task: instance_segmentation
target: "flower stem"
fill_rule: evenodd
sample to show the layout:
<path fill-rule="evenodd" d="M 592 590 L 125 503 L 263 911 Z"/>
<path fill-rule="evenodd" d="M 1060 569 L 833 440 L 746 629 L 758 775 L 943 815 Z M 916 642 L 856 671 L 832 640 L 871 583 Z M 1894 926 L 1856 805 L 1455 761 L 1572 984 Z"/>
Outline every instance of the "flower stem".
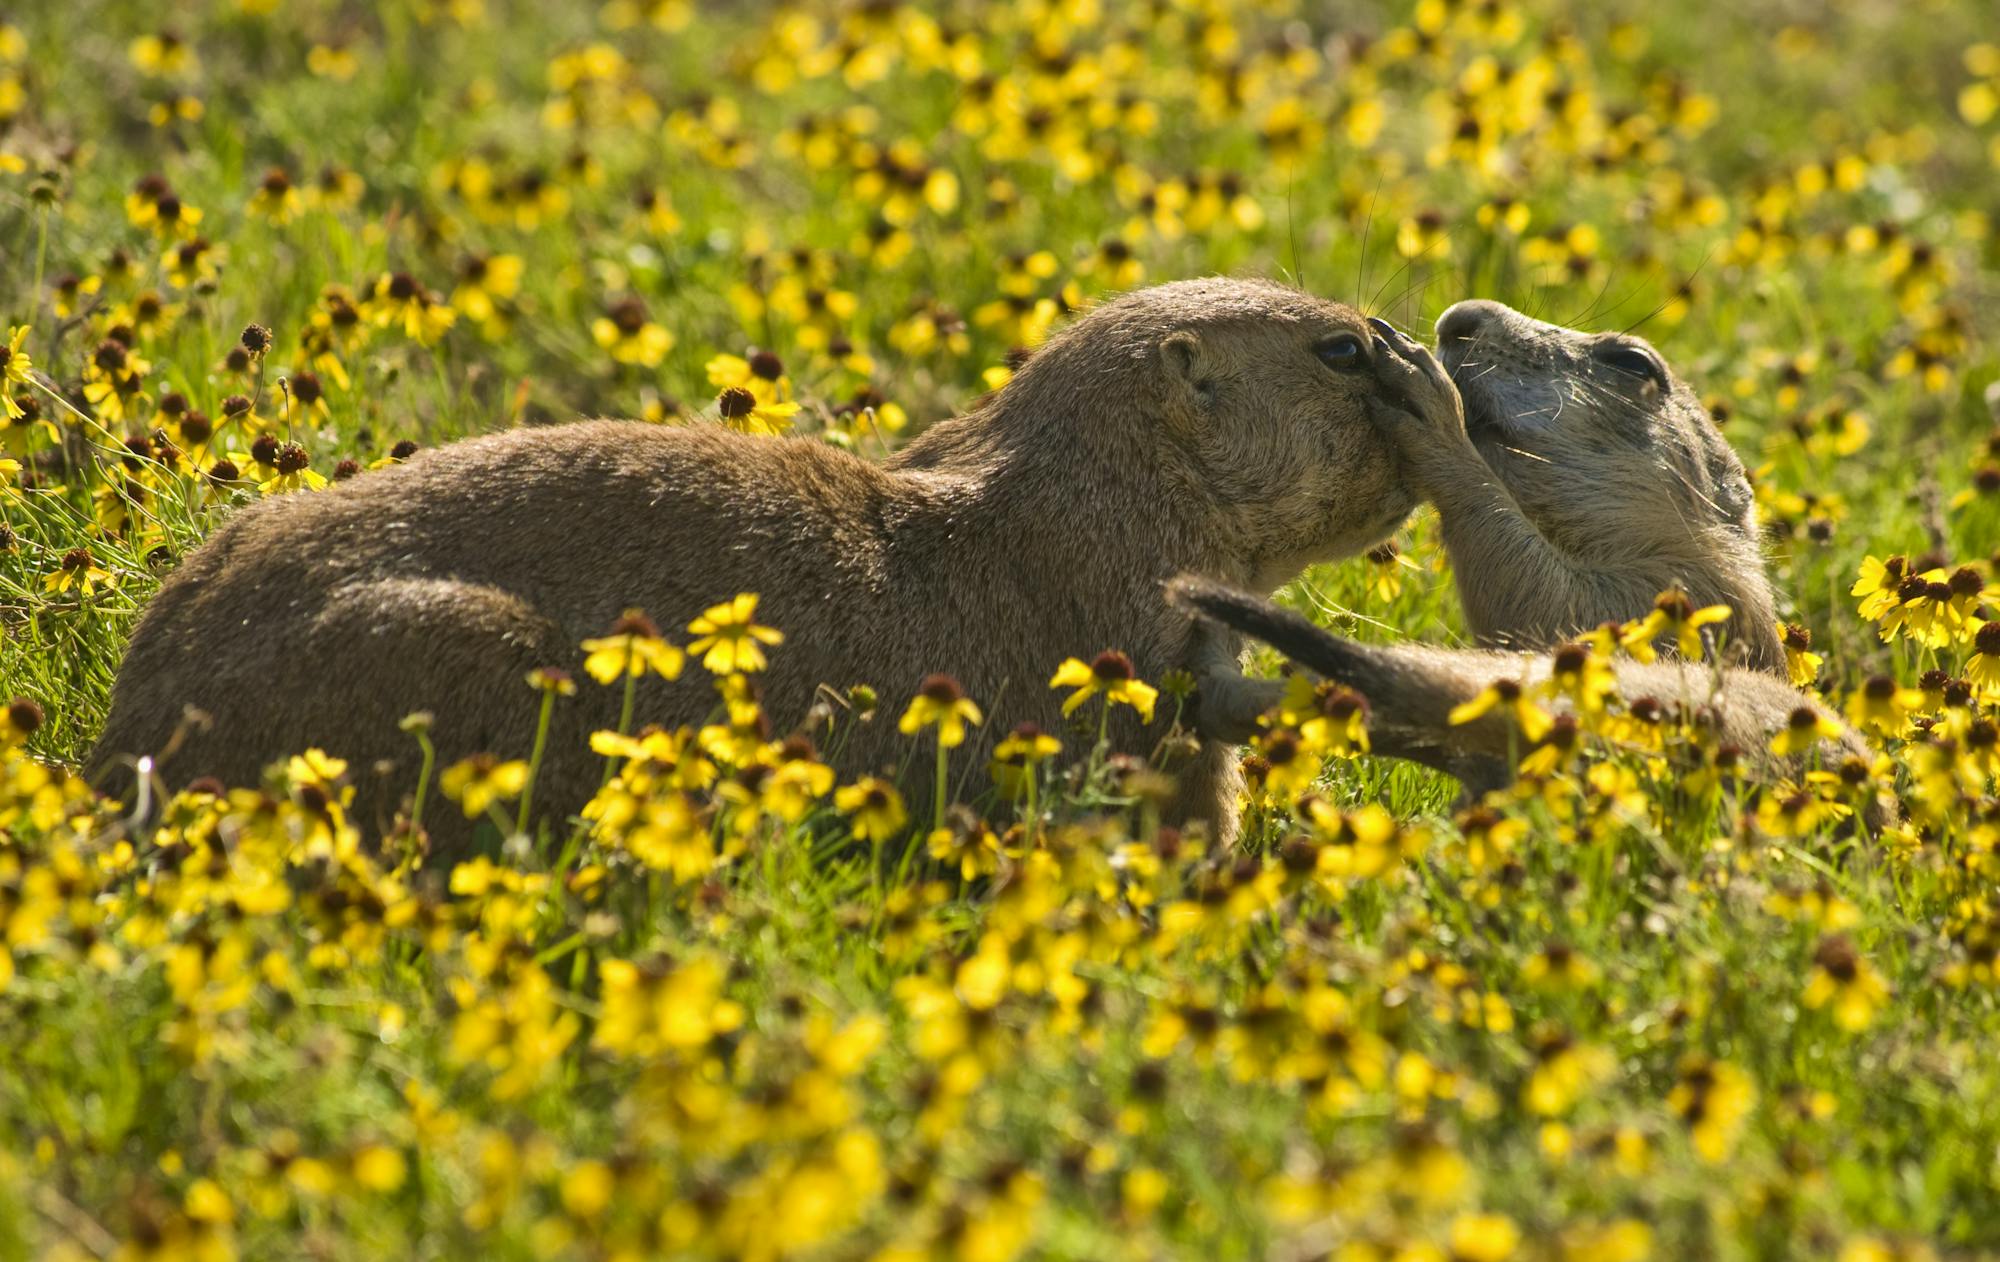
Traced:
<path fill-rule="evenodd" d="M 410 818 L 410 827 L 413 834 L 419 830 L 428 789 L 435 762 L 435 748 L 427 733 L 420 730 L 415 734 L 423 755 Z"/>
<path fill-rule="evenodd" d="M 544 690 L 538 718 L 538 724 L 529 764 L 528 773 L 519 802 L 515 831 L 525 834 L 530 817 L 533 792 L 545 750 L 555 696 L 554 690 Z"/>
<path fill-rule="evenodd" d="M 39 210 L 37 218 L 37 241 L 34 286 L 32 291 L 33 311 L 38 312 L 42 301 L 47 239 L 47 224 L 49 209 L 47 205 L 42 205 Z"/>
<path fill-rule="evenodd" d="M 635 705 L 637 674 L 631 669 L 636 649 L 628 645 L 625 666 L 625 685 L 617 734 L 621 737 L 627 736 Z M 600 783 L 600 790 L 609 783 L 617 767 L 617 754 L 607 756 Z"/>
<path fill-rule="evenodd" d="M 942 739 L 938 739 L 937 746 L 934 798 L 934 829 L 942 829 L 945 825 L 946 798 L 948 777 L 947 770 L 949 752 Z"/>

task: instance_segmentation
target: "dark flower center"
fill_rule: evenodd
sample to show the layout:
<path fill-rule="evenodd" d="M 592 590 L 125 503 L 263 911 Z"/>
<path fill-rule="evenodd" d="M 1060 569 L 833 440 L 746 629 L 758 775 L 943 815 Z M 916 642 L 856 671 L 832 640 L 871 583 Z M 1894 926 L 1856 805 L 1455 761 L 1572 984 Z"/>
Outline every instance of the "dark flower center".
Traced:
<path fill-rule="evenodd" d="M 1097 655 L 1091 663 L 1090 669 L 1097 680 L 1106 683 L 1126 681 L 1135 678 L 1135 668 L 1129 656 L 1118 650 L 1107 650 Z"/>
<path fill-rule="evenodd" d="M 920 685 L 919 695 L 932 702 L 941 705 L 952 705 L 963 699 L 965 695 L 961 686 L 957 680 L 948 674 L 937 673 L 927 676 Z"/>

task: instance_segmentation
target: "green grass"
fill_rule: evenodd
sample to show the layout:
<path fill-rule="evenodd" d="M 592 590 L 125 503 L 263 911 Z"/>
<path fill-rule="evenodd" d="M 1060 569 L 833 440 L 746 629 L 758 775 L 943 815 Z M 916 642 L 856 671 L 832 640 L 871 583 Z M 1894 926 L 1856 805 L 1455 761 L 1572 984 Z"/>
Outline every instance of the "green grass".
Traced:
<path fill-rule="evenodd" d="M 0 253 L 0 313 L 45 377 L 11 384 L 50 424 L 0 428 L 22 472 L 0 497 L 0 696 L 35 700 L 47 715 L 0 781 L 0 1256 L 892 1257 L 1909 1258 L 2000 1250 L 1994 771 L 1962 755 L 1983 708 L 1928 706 L 1969 770 L 1949 794 L 1923 790 L 1926 737 L 1883 743 L 1910 828 L 1875 840 L 1829 825 L 1786 837 L 1757 822 L 1772 785 L 1691 802 L 1660 768 L 1625 756 L 1631 793 L 1568 781 L 1502 811 L 1526 827 L 1504 854 L 1485 847 L 1445 777 L 1377 759 L 1335 762 L 1318 789 L 1344 811 L 1386 806 L 1403 849 L 1376 872 L 1315 882 L 1285 865 L 1307 825 L 1269 803 L 1238 856 L 1164 845 L 1100 766 L 1051 773 L 1048 826 L 1010 835 L 1011 807 L 987 812 L 1009 856 L 974 881 L 893 840 L 876 866 L 829 803 L 726 847 L 726 811 L 677 839 L 725 861 L 678 881 L 620 829 L 497 847 L 498 867 L 403 867 L 325 813 L 302 767 L 233 802 L 182 802 L 141 836 L 43 768 L 77 761 L 101 723 L 122 645 L 163 573 L 258 488 L 211 489 L 198 474 L 250 436 L 227 428 L 195 470 L 128 452 L 170 391 L 216 418 L 240 394 L 319 472 L 510 425 L 657 411 L 715 424 L 709 358 L 763 345 L 784 357 L 804 430 L 880 452 L 882 430 L 839 410 L 866 384 L 920 427 L 976 399 L 1024 331 L 980 320 L 1026 255 L 1053 255 L 1023 292 L 1067 306 L 1143 282 L 1218 272 L 1278 276 L 1421 330 L 1449 301 L 1478 294 L 1582 328 L 1640 328 L 1709 399 L 1758 481 L 1784 617 L 1810 628 L 1834 705 L 1871 675 L 1967 670 L 1973 627 L 1937 649 L 1881 639 L 1849 593 L 1864 557 L 1932 552 L 2000 578 L 2000 492 L 1975 482 L 1993 464 L 1999 131 L 1977 95 L 2000 65 L 1979 3 L 1670 6 L 1162 4 L 1154 11 L 1020 4 L 826 13 L 727 5 L 683 30 L 616 26 L 617 6 L 330 2 L 152 7 L 110 0 L 0 16 Z M 289 402 L 321 291 L 407 270 L 447 302 L 468 255 L 517 256 L 522 278 L 490 331 L 467 312 L 432 346 L 377 328 L 344 349 L 323 417 Z M 1285 599 L 1358 639 L 1463 643 L 1463 627 L 1428 512 L 1405 533 L 1401 591 L 1384 596 L 1367 560 L 1315 569 Z M 150 173 L 168 179 L 222 259 L 213 279 L 176 285 L 125 198 Z M 151 289 L 172 316 L 129 337 L 150 368 L 121 420 L 80 395 L 117 308 Z M 252 200 L 272 166 L 306 187 L 329 165 L 359 177 L 354 203 L 268 223 Z M 653 366 L 614 363 L 591 323 L 630 294 L 675 341 Z M 1805 999 L 1847 946 L 1887 988 L 1856 1030 Z M 957 200 L 896 197 L 866 172 L 893 144 L 957 183 Z M 559 116 L 572 55 L 600 42 L 623 58 L 577 123 Z M 659 987 L 660 1046 L 634 1040 L 614 979 L 627 960 Z M 853 297 L 831 318 L 745 308 L 792 282 Z M 198 66 L 163 77 L 133 53 L 170 13 Z M 50 588 L 66 553 L 86 546 L 108 578 L 87 596 Z M 1809 438 L 1838 409 L 1866 414 L 1871 436 L 1852 451 Z M 558 200 L 468 198 L 465 163 Z M 259 367 L 234 373 L 225 358 L 251 322 L 276 334 Z M 1294 104 L 1315 133 L 1295 152 L 1262 132 Z M 818 152 L 787 135 L 844 119 L 867 127 Z M 1588 964 L 1568 986 L 1536 979 L 1551 945 Z M 1575 1068 L 1559 1108 L 1532 1107 L 1553 1066 Z M 640 189 L 669 199 L 679 227 L 643 220 Z M 182 96 L 202 113 L 156 127 L 148 109 Z M 1517 202 L 1531 212 L 1525 236 L 1483 223 Z M 1813 891 L 1838 900 L 1831 920 L 1786 910 Z M 1324 873 L 1360 847 L 1314 836 Z M 980 117 L 990 84 L 1024 128 Z M 316 73 L 336 45 L 353 55 L 350 80 Z M 861 368 L 823 349 L 836 333 L 873 359 Z M 921 315 L 969 321 L 932 345 Z M 1449 149 L 1470 109 L 1481 143 Z M 94 279 L 79 307 L 55 282 Z"/>

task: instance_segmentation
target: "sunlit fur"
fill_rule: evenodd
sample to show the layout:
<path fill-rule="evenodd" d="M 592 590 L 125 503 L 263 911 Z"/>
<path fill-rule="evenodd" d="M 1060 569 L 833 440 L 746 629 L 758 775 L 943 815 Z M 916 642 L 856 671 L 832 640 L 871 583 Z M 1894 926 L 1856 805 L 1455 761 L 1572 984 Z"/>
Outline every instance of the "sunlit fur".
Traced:
<path fill-rule="evenodd" d="M 928 672 L 950 672 L 990 713 L 986 743 L 1018 719 L 1063 726 L 1046 680 L 1063 658 L 1122 648 L 1154 680 L 1199 651 L 1185 618 L 1166 607 L 1161 582 L 1186 569 L 1269 591 L 1310 562 L 1358 551 L 1393 531 L 1413 505 L 1367 409 L 1378 388 L 1368 372 L 1335 373 L 1312 352 L 1330 333 L 1366 330 L 1357 312 L 1270 283 L 1211 279 L 1140 290 L 1099 307 L 1048 342 L 1007 385 L 967 415 L 940 422 L 882 465 L 819 441 L 608 421 L 519 430 L 453 444 L 312 495 L 280 496 L 241 510 L 166 581 L 133 638 L 93 760 L 101 771 L 167 747 L 190 705 L 208 717 L 161 766 L 169 786 L 207 775 L 253 784 L 266 761 L 315 744 L 353 764 L 361 819 L 382 821 L 414 783 L 418 748 L 397 724 L 410 711 L 432 710 L 441 765 L 475 752 L 528 749 L 537 711 L 524 677 L 537 666 L 580 671 L 581 645 L 635 605 L 673 634 L 706 606 L 745 591 L 761 595 L 758 618 L 789 636 L 760 680 L 778 735 L 805 721 L 821 689 L 871 683 L 897 714 Z M 590 686 L 556 706 L 535 801 L 557 816 L 581 808 L 601 774 L 587 735 L 617 724 L 620 690 Z M 1234 829 L 1235 755 L 1212 741 L 1182 770 L 1179 815 Z M 706 673 L 691 667 L 677 683 L 649 680 L 639 693 L 639 722 L 699 723 L 717 701 Z M 839 759 L 851 774 L 896 766 L 909 749 L 891 721 L 852 725 Z M 1113 725 L 1115 747 L 1150 755 L 1173 713 L 1165 707 L 1153 730 Z M 967 748 L 965 797 L 978 792 L 984 745 Z"/>
<path fill-rule="evenodd" d="M 1481 461 L 1449 464 L 1428 493 L 1437 500 L 1468 622 L 1481 643 L 1526 647 L 1546 644 L 1605 621 L 1627 621 L 1649 611 L 1658 592 L 1683 588 L 1697 606 L 1727 603 L 1735 612 L 1726 629 L 1734 661 L 1768 671 L 1784 667 L 1751 489 L 1743 466 L 1695 394 L 1648 344 L 1627 334 L 1581 332 L 1530 318 L 1496 302 L 1457 303 L 1438 318 L 1438 354 L 1462 395 L 1466 430 Z M 1620 347 L 1651 360 L 1662 379 L 1633 373 L 1605 358 Z"/>

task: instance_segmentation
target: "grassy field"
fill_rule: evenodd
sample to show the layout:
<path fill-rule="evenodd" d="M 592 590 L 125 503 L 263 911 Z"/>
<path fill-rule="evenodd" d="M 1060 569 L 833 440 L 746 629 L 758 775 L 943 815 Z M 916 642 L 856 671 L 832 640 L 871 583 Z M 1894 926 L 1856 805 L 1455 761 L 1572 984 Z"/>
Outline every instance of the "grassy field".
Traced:
<path fill-rule="evenodd" d="M 2000 1255 L 1999 645 L 2000 434 L 1988 400 L 2000 266 L 2000 35 L 1979 0 L 1566 5 L 1553 0 L 1278 0 L 799 6 L 402 0 L 98 0 L 0 11 L 0 699 L 18 698 L 0 721 L 0 1258 L 1256 1257 L 1379 1260 L 1838 1258 L 1844 1262 Z M 520 838 L 449 870 L 345 817 L 341 768 L 304 751 L 260 785 L 182 797 L 137 835 L 68 772 L 101 723 L 122 644 L 162 576 L 240 503 L 314 488 L 455 436 L 592 415 L 789 429 L 877 454 L 1005 380 L 1010 355 L 1103 294 L 1213 272 L 1280 277 L 1423 331 L 1448 301 L 1488 295 L 1565 324 L 1643 330 L 1702 392 L 1755 475 L 1784 619 L 1809 630 L 1821 695 L 1867 720 L 1883 759 L 1786 785 L 1732 778 L 1697 732 L 1611 740 L 1463 813 L 1444 778 L 1308 742 L 1313 764 L 1257 780 L 1244 848 L 1225 854 L 1148 828 L 1144 784 L 1073 736 L 1040 767 L 1037 791 L 931 835 L 818 766 L 718 728 L 632 747 L 594 825 Z M 1284 598 L 1359 638 L 1461 640 L 1448 566 L 1422 513 L 1393 555 L 1314 570 Z M 421 809 L 512 818 L 531 750 L 437 773 Z M 1902 798 L 1901 826 L 1858 836 L 1851 812 L 1876 787 Z M 725 420 L 726 388 L 750 389 L 760 410 Z"/>

